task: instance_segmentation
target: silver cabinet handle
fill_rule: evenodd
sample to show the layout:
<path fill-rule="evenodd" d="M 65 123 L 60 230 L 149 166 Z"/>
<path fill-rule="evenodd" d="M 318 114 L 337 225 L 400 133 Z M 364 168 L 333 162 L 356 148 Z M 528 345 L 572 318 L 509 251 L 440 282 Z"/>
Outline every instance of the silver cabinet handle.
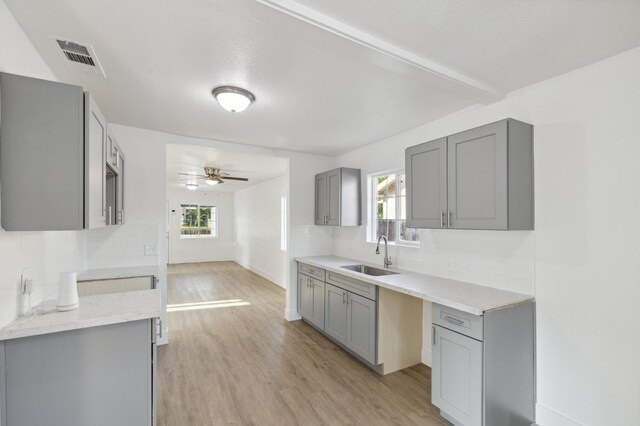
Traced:
<path fill-rule="evenodd" d="M 452 323 L 456 325 L 463 325 L 464 323 L 464 321 L 448 316 L 444 316 L 444 318 L 443 319 L 450 323 Z"/>
<path fill-rule="evenodd" d="M 432 326 L 432 346 L 435 346 L 436 344 L 436 330 L 435 326 Z"/>
<path fill-rule="evenodd" d="M 158 333 L 158 337 L 161 339 L 163 336 L 162 319 L 160 318 L 158 318 L 158 326 L 159 330 Z"/>
<path fill-rule="evenodd" d="M 347 303 L 346 302 L 346 299 L 347 293 L 345 292 L 343 292 L 343 304 Z"/>
<path fill-rule="evenodd" d="M 451 210 L 448 210 L 447 213 L 447 227 L 451 227 L 451 214 L 452 214 Z"/>
<path fill-rule="evenodd" d="M 347 293 L 347 297 L 346 301 L 347 305 L 350 304 L 350 295 L 351 294 Z"/>
<path fill-rule="evenodd" d="M 440 212 L 441 226 L 443 229 L 445 226 L 445 212 L 444 210 Z"/>
<path fill-rule="evenodd" d="M 107 225 L 111 225 L 112 223 L 112 209 L 110 205 L 107 210 Z"/>

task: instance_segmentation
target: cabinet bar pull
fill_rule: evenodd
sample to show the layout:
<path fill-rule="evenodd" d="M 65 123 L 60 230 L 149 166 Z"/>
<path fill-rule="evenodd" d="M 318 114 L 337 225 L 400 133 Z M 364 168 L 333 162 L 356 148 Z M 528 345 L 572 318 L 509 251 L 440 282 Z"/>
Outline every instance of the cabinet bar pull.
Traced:
<path fill-rule="evenodd" d="M 448 210 L 447 213 L 447 227 L 451 227 L 451 210 Z"/>
<path fill-rule="evenodd" d="M 446 317 L 442 318 L 448 322 L 458 325 L 463 325 L 464 323 L 464 321 L 448 316 L 444 316 Z"/>
<path fill-rule="evenodd" d="M 441 226 L 443 229 L 445 226 L 445 212 L 444 210 L 440 212 Z"/>
<path fill-rule="evenodd" d="M 350 302 L 350 295 L 351 294 L 347 293 L 347 298 L 346 300 L 347 306 Z"/>
<path fill-rule="evenodd" d="M 432 346 L 435 346 L 436 342 L 436 331 L 435 326 L 432 326 Z"/>
<path fill-rule="evenodd" d="M 346 292 L 343 292 L 343 304 L 347 303 L 346 302 L 346 296 L 347 296 Z"/>
<path fill-rule="evenodd" d="M 158 326 L 159 330 L 158 333 L 158 337 L 161 339 L 163 337 L 162 320 L 161 318 L 158 318 Z"/>

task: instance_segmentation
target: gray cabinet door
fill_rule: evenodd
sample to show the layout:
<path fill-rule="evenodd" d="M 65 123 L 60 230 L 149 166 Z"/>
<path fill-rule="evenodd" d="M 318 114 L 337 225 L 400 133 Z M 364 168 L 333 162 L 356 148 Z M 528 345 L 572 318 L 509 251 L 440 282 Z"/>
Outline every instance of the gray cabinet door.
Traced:
<path fill-rule="evenodd" d="M 352 293 L 348 293 L 347 296 L 346 347 L 372 364 L 376 364 L 376 303 L 373 301 Z"/>
<path fill-rule="evenodd" d="M 447 194 L 447 142 L 446 137 L 409 148 L 405 152 L 406 181 L 407 189 L 407 226 L 421 228 L 446 228 Z"/>
<path fill-rule="evenodd" d="M 81 87 L 0 72 L 0 144 L 1 218 L 4 231 L 81 230 L 85 227 L 84 206 L 84 151 L 83 93 Z"/>
<path fill-rule="evenodd" d="M 124 197 L 125 179 L 125 162 L 124 157 L 119 151 L 119 161 L 120 171 L 118 176 L 117 185 L 116 205 L 117 213 L 116 217 L 117 219 L 117 224 L 125 224 L 125 207 L 124 203 L 125 199 Z"/>
<path fill-rule="evenodd" d="M 0 365 L 0 374 L 4 374 L 5 385 L 0 391 L 0 397 L 6 397 L 5 426 L 33 426 L 48 425 L 55 426 L 78 425 L 106 426 L 119 425 L 152 425 L 152 409 L 153 387 L 151 320 L 142 320 L 124 323 L 35 336 L 5 341 L 4 365 Z"/>
<path fill-rule="evenodd" d="M 312 300 L 313 294 L 312 290 L 310 286 L 311 278 L 307 276 L 302 274 L 298 274 L 298 312 L 303 318 L 308 319 L 312 318 L 313 309 Z"/>
<path fill-rule="evenodd" d="M 432 377 L 432 403 L 460 423 L 466 426 L 482 426 L 482 399 L 483 343 L 478 341 L 434 324 L 432 331 L 434 335 Z"/>
<path fill-rule="evenodd" d="M 326 203 L 327 209 L 327 216 L 326 225 L 340 225 L 341 211 L 341 191 L 342 187 L 341 178 L 341 169 L 336 169 L 326 173 L 327 179 L 327 199 Z"/>
<path fill-rule="evenodd" d="M 311 299 L 312 309 L 312 314 L 310 320 L 315 326 L 321 329 L 324 329 L 325 305 L 324 301 L 325 299 L 325 283 L 319 280 L 311 278 L 310 281 L 310 291 L 312 295 Z"/>
<path fill-rule="evenodd" d="M 321 173 L 315 176 L 315 225 L 325 225 L 327 216 L 327 173 Z"/>
<path fill-rule="evenodd" d="M 464 229 L 508 229 L 507 204 L 507 121 L 505 120 L 456 134 L 447 138 L 448 150 L 448 208 L 450 216 L 449 228 Z"/>
<path fill-rule="evenodd" d="M 346 342 L 346 299 L 347 292 L 344 290 L 329 284 L 325 284 L 325 332 L 330 336 L 339 342 L 344 343 Z"/>
<path fill-rule="evenodd" d="M 90 229 L 106 226 L 106 181 L 105 177 L 106 169 L 107 124 L 106 119 L 89 93 L 85 93 L 85 228 Z"/>

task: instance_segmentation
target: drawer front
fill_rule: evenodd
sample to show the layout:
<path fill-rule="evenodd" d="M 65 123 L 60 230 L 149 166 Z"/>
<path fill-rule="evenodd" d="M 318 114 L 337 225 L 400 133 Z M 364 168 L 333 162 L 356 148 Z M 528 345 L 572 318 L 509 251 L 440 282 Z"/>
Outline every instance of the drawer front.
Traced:
<path fill-rule="evenodd" d="M 432 323 L 481 341 L 483 340 L 483 316 L 473 315 L 456 309 L 433 303 L 432 316 Z"/>
<path fill-rule="evenodd" d="M 298 268 L 299 272 L 321 281 L 325 281 L 325 271 L 324 269 L 302 263 L 298 263 Z"/>
<path fill-rule="evenodd" d="M 374 301 L 377 301 L 377 286 L 332 272 L 327 272 L 326 281 L 351 292 L 357 294 Z"/>

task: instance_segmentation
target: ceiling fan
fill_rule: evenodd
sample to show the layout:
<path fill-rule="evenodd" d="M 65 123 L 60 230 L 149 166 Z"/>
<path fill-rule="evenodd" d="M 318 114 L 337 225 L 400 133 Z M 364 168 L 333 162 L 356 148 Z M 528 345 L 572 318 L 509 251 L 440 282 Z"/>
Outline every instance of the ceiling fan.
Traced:
<path fill-rule="evenodd" d="M 215 185 L 225 183 L 225 180 L 248 181 L 248 178 L 240 177 L 234 177 L 229 175 L 229 173 L 222 172 L 219 168 L 209 167 L 204 167 L 204 175 L 196 175 L 185 173 L 177 173 L 180 175 L 187 176 L 190 178 L 183 178 L 182 181 L 186 181 L 194 179 L 205 179 L 205 183 L 209 185 Z M 196 186 L 193 189 L 197 188 L 197 185 L 191 184 Z M 189 185 L 187 182 L 187 186 L 189 189 Z"/>

